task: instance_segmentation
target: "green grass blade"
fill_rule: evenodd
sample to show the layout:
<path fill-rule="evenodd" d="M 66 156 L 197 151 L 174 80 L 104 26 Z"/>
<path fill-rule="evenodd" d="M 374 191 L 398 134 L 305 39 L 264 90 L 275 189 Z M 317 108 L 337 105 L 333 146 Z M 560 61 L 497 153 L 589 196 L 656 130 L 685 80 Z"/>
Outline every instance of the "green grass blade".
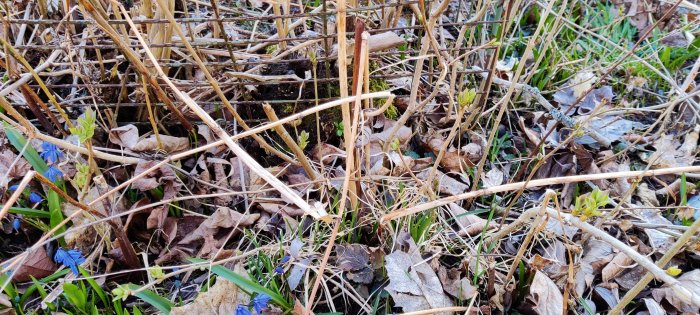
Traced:
<path fill-rule="evenodd" d="M 160 311 L 166 314 L 169 314 L 173 305 L 170 301 L 162 297 L 156 293 L 150 290 L 144 290 L 134 294 L 139 298 L 148 303 Z M 130 290 L 135 291 L 141 288 L 136 285 L 132 284 L 128 284 L 126 287 Z"/>
<path fill-rule="evenodd" d="M 229 269 L 222 266 L 217 265 L 211 267 L 211 272 L 228 280 L 234 283 L 243 290 L 249 293 L 265 294 L 271 297 L 272 301 L 286 309 L 291 309 L 291 304 L 280 294 L 271 290 L 240 275 Z M 207 261 L 205 260 L 194 258 L 189 258 L 188 260 L 194 263 L 203 263 Z"/>
<path fill-rule="evenodd" d="M 4 122 L 5 132 L 8 139 L 18 152 L 22 152 L 24 148 L 23 155 L 24 157 L 35 170 L 36 171 L 42 174 L 48 169 L 48 166 L 32 146 L 27 144 L 27 140 L 14 128 L 8 124 L 9 123 Z"/>
<path fill-rule="evenodd" d="M 49 218 L 50 216 L 49 212 L 41 210 L 34 209 L 28 208 L 15 207 L 10 207 L 9 212 L 13 214 L 18 214 L 22 215 L 26 217 L 43 218 Z M 3 207 L 5 205 L 0 204 L 0 207 Z"/>

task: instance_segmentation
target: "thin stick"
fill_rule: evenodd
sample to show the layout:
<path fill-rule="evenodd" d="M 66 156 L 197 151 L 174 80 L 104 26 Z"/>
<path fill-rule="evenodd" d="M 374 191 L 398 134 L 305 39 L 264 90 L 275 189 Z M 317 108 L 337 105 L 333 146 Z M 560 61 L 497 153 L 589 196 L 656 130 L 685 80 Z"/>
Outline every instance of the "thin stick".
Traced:
<path fill-rule="evenodd" d="M 2 220 L 6 215 L 11 207 L 17 200 L 31 180 L 35 177 L 36 173 L 35 171 L 31 171 L 27 172 L 20 183 L 19 183 L 17 188 L 6 202 L 0 211 L 0 220 Z"/>
<path fill-rule="evenodd" d="M 700 220 L 696 220 L 677 240 L 661 258 L 655 263 L 658 267 L 662 268 L 671 261 L 671 260 L 689 241 L 700 229 Z M 637 284 L 627 292 L 613 309 L 608 314 L 616 315 L 622 313 L 624 307 L 630 303 L 647 285 L 650 282 L 654 279 L 654 274 L 648 271 Z"/>
<path fill-rule="evenodd" d="M 380 219 L 382 224 L 392 220 L 417 213 L 454 202 L 486 195 L 528 188 L 568 183 L 620 178 L 638 177 L 646 177 L 673 174 L 679 174 L 685 172 L 700 172 L 700 166 L 685 166 L 679 167 L 640 171 L 629 171 L 606 173 L 547 178 L 547 179 L 532 180 L 528 182 L 517 182 L 478 190 L 447 197 L 427 203 L 405 209 L 394 211 L 385 215 Z"/>
<path fill-rule="evenodd" d="M 317 187 L 321 186 L 321 182 L 316 182 L 319 178 L 319 176 L 312 166 L 309 160 L 305 155 L 303 150 L 291 136 L 287 131 L 282 125 L 279 125 L 273 128 L 289 148 L 295 155 L 297 159 L 311 180 L 315 182 Z M 273 108 L 267 103 L 263 104 L 263 109 L 269 120 L 273 122 L 279 120 Z"/>
<path fill-rule="evenodd" d="M 179 90 L 165 74 L 159 64 L 157 60 L 150 51 L 145 41 L 125 10 L 121 4 L 114 2 L 124 12 L 124 16 L 144 49 L 148 57 L 163 80 L 173 91 L 188 107 L 195 114 L 220 138 L 222 138 L 231 151 L 252 171 L 261 177 L 269 184 L 278 190 L 280 194 L 289 200 L 307 214 L 318 220 L 326 222 L 330 222 L 330 217 L 323 208 L 325 206 L 318 204 L 312 206 L 300 197 L 271 173 L 264 168 L 243 149 L 235 142 L 231 138 L 223 128 L 217 124 L 215 120 L 192 99 L 186 94 Z"/>

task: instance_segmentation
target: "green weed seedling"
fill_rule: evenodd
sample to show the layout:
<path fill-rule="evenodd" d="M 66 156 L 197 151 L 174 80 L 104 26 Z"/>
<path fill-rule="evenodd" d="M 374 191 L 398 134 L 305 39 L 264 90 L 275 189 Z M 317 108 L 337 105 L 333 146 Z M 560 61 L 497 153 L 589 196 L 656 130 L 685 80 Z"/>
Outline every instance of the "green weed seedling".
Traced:
<path fill-rule="evenodd" d="M 603 215 L 598 209 L 608 204 L 609 199 L 608 194 L 596 188 L 588 195 L 582 195 L 576 198 L 575 204 L 572 210 L 572 214 L 580 218 L 580 220 L 585 221 L 589 218 Z"/>

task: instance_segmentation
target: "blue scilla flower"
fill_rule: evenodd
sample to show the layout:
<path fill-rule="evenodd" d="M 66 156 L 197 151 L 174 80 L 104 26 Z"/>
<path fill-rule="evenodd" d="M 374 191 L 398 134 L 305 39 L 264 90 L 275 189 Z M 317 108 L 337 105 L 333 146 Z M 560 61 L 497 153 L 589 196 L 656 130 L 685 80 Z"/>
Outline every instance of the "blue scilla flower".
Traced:
<path fill-rule="evenodd" d="M 12 226 L 15 231 L 19 231 L 21 227 L 21 223 L 19 218 L 17 217 L 16 217 L 13 219 Z"/>
<path fill-rule="evenodd" d="M 258 314 L 262 314 L 263 309 L 267 308 L 268 304 L 271 299 L 272 298 L 268 295 L 263 293 L 258 295 L 254 298 L 253 299 L 252 304 L 253 302 L 253 307 Z"/>
<path fill-rule="evenodd" d="M 288 255 L 286 255 L 282 257 L 280 261 L 281 264 L 282 262 L 282 264 L 286 263 L 290 260 L 290 256 Z"/>
<path fill-rule="evenodd" d="M 236 315 L 252 315 L 252 314 L 248 308 L 247 306 L 238 304 L 236 308 Z"/>
<path fill-rule="evenodd" d="M 51 164 L 56 163 L 59 159 L 63 157 L 63 154 L 58 147 L 54 144 L 47 142 L 43 142 L 41 146 L 42 147 L 42 151 L 40 154 L 41 158 L 49 164 Z"/>
<path fill-rule="evenodd" d="M 78 265 L 79 265 L 86 261 L 82 254 L 79 250 L 75 249 L 71 249 L 66 251 L 65 249 L 59 247 L 54 255 L 54 262 L 61 264 L 66 267 L 70 268 L 75 275 L 79 275 L 78 269 Z"/>
<path fill-rule="evenodd" d="M 39 194 L 35 192 L 31 192 L 28 199 L 29 199 L 30 203 L 34 204 L 39 203 L 43 201 L 43 198 Z"/>
<path fill-rule="evenodd" d="M 284 272 L 284 268 L 281 266 L 277 266 L 276 268 L 275 266 L 274 272 L 277 274 L 283 274 Z"/>
<path fill-rule="evenodd" d="M 8 187 L 8 191 L 11 192 L 13 192 L 17 190 L 19 185 L 15 184 L 16 185 L 12 185 Z"/>
<path fill-rule="evenodd" d="M 63 178 L 63 174 L 60 169 L 57 168 L 53 166 L 51 166 L 44 172 L 43 176 L 49 179 L 50 181 L 55 182 Z"/>

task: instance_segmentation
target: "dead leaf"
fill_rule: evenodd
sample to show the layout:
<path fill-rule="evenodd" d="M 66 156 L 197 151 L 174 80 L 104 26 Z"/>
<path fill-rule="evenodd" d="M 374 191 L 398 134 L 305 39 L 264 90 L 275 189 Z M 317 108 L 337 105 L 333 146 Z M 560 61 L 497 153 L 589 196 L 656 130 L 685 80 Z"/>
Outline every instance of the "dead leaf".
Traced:
<path fill-rule="evenodd" d="M 503 171 L 502 171 L 496 167 L 495 167 L 490 170 L 484 174 L 482 174 L 481 179 L 482 180 L 484 184 L 484 188 L 489 188 L 498 186 L 502 184 L 503 184 L 503 180 L 504 176 Z"/>
<path fill-rule="evenodd" d="M 252 225 L 260 216 L 260 214 L 243 214 L 226 207 L 219 207 L 211 216 L 204 221 L 202 223 L 199 227 L 190 234 L 184 237 L 178 244 L 188 244 L 197 240 L 205 239 L 214 235 L 222 228 L 242 228 Z"/>
<path fill-rule="evenodd" d="M 575 278 L 575 285 L 576 291 L 579 296 L 583 296 L 585 289 L 591 285 L 595 276 L 612 258 L 612 246 L 605 242 L 593 239 L 584 246 L 584 255 L 581 259 L 578 265 L 579 269 L 576 273 Z"/>
<path fill-rule="evenodd" d="M 469 277 L 460 277 L 461 272 L 459 268 L 452 268 L 448 269 L 443 266 L 439 267 L 438 275 L 445 291 L 452 296 L 461 300 L 467 300 L 473 297 L 476 292 L 477 294 L 477 289 L 471 285 Z"/>
<path fill-rule="evenodd" d="M 41 246 L 32 251 L 28 252 L 27 259 L 19 267 L 16 271 L 12 271 L 12 282 L 20 282 L 31 281 L 31 277 L 38 279 L 40 279 L 49 275 L 56 271 L 57 267 L 47 253 L 43 246 Z"/>
<path fill-rule="evenodd" d="M 109 137 L 110 142 L 126 148 L 132 151 L 137 152 L 151 151 L 159 148 L 159 144 L 161 145 L 160 149 L 166 152 L 171 153 L 184 151 L 189 148 L 189 139 L 184 137 L 176 137 L 165 135 L 159 135 L 158 139 L 154 134 L 148 138 L 144 139 L 139 138 L 138 130 L 136 126 L 130 124 L 125 126 L 114 128 L 110 130 Z"/>
<path fill-rule="evenodd" d="M 369 253 L 366 245 L 360 244 L 348 244 L 346 245 L 340 244 L 335 247 L 338 267 L 342 270 L 345 271 L 348 278 L 349 279 L 355 282 L 367 284 L 371 283 L 373 279 L 373 272 L 369 264 Z"/>
<path fill-rule="evenodd" d="M 491 229 L 497 227 L 499 223 L 493 222 L 489 225 L 488 224 L 488 220 L 482 218 L 478 216 L 473 214 L 469 214 L 467 210 L 461 207 L 454 203 L 449 203 L 449 210 L 451 214 L 460 227 L 458 234 L 461 236 L 474 236 L 482 233 L 487 226 Z"/>
<path fill-rule="evenodd" d="M 250 296 L 233 283 L 221 277 L 217 277 L 215 283 L 205 292 L 200 292 L 192 302 L 183 306 L 177 307 L 172 307 L 170 314 L 175 315 L 200 314 L 236 314 L 236 307 L 238 304 L 245 305 L 250 303 Z M 247 278 L 247 272 L 241 268 L 235 268 L 234 272 L 243 277 Z"/>
<path fill-rule="evenodd" d="M 19 158 L 15 153 L 10 150 L 1 150 L 4 151 L 0 155 L 0 187 L 5 187 L 9 182 L 9 180 L 18 178 L 23 177 L 26 173 L 30 171 L 31 167 L 24 158 Z"/>
<path fill-rule="evenodd" d="M 666 313 L 659 303 L 654 300 L 650 298 L 645 298 L 641 299 L 644 301 L 646 307 L 649 314 L 650 315 L 665 315 Z"/>
<path fill-rule="evenodd" d="M 698 307 L 685 303 L 674 290 L 665 285 L 660 288 L 652 290 L 652 295 L 657 302 L 660 302 L 665 299 L 669 303 L 678 310 L 682 312 L 687 312 L 696 314 L 700 311 Z M 680 282 L 677 284 L 695 295 L 700 295 L 700 269 L 696 269 L 689 272 L 684 273 L 676 279 Z"/>
<path fill-rule="evenodd" d="M 445 295 L 441 282 L 433 270 L 420 254 L 416 245 L 409 236 L 409 252 L 405 252 L 398 250 L 385 257 L 386 269 L 389 280 L 389 283 L 385 289 L 389 292 L 398 307 L 400 307 L 406 312 L 425 310 L 435 308 L 450 307 L 453 305 L 451 300 Z"/>
<path fill-rule="evenodd" d="M 563 308 L 563 296 L 559 287 L 549 278 L 543 273 L 537 270 L 530 287 L 530 294 L 529 299 L 534 305 L 534 309 L 537 314 L 541 314 L 560 315 L 564 313 Z"/>
<path fill-rule="evenodd" d="M 608 282 L 616 277 L 629 268 L 634 266 L 634 261 L 627 255 L 621 252 L 618 252 L 608 265 L 605 266 L 602 271 L 602 276 L 603 282 Z M 638 246 L 633 246 L 633 249 L 637 250 Z"/>
<path fill-rule="evenodd" d="M 455 179 L 445 174 L 438 170 L 434 178 L 438 182 L 437 186 L 440 192 L 450 195 L 457 195 L 463 193 L 469 189 L 469 185 Z M 416 173 L 416 177 L 422 180 L 427 180 L 431 169 L 427 169 L 417 174 Z M 432 183 L 428 183 L 429 185 Z"/>
<path fill-rule="evenodd" d="M 682 144 L 671 135 L 667 134 L 662 135 L 659 139 L 654 142 L 653 146 L 656 150 L 653 154 L 649 155 L 641 153 L 641 159 L 650 164 L 652 169 L 654 169 L 687 166 L 692 165 L 695 158 L 695 154 L 698 144 L 699 133 L 700 127 L 697 127 L 686 135 Z"/>

